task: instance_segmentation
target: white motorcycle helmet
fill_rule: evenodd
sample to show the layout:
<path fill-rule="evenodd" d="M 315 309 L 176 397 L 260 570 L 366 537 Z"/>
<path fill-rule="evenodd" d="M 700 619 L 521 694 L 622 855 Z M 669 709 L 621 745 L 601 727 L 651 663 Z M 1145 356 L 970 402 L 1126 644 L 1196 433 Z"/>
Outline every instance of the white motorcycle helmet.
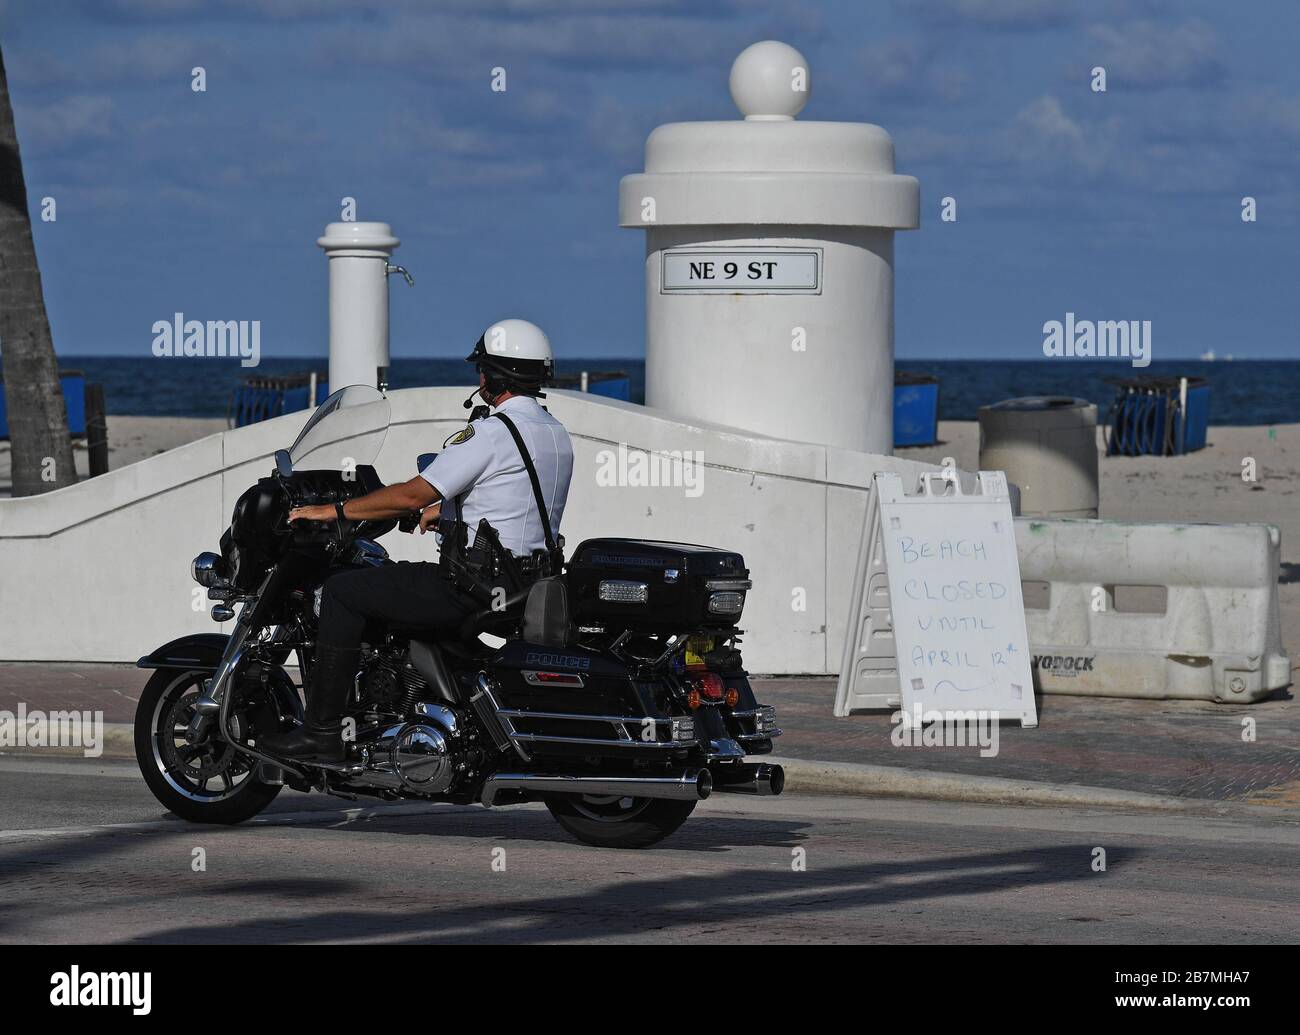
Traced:
<path fill-rule="evenodd" d="M 548 338 L 538 326 L 526 320 L 512 318 L 498 321 L 485 330 L 466 360 L 475 364 L 485 375 L 491 383 L 503 385 L 518 393 L 540 395 L 542 388 L 553 383 L 554 377 L 553 355 Z"/>

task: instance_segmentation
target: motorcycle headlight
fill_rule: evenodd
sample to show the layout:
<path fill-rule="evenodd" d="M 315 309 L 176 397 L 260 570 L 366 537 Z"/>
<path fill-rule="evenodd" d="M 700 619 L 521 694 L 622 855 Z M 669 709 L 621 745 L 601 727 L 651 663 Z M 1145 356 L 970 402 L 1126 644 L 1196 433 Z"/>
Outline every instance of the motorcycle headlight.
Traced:
<path fill-rule="evenodd" d="M 204 552 L 195 557 L 191 566 L 191 574 L 194 581 L 205 587 L 213 587 L 220 579 L 219 567 L 222 560 L 218 554 L 211 552 Z"/>

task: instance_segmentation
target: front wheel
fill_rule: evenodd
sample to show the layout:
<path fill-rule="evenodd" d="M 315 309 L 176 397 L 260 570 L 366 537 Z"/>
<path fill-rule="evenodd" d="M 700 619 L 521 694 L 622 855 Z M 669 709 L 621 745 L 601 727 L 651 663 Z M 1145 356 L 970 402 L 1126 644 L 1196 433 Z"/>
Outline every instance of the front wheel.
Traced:
<path fill-rule="evenodd" d="M 677 830 L 692 813 L 697 803 L 693 800 L 680 800 L 588 795 L 550 795 L 544 801 L 555 820 L 579 841 L 592 846 L 611 848 L 642 848 L 657 843 Z"/>
<path fill-rule="evenodd" d="M 134 728 L 136 758 L 147 786 L 162 805 L 182 819 L 200 823 L 233 824 L 242 822 L 261 812 L 277 795 L 282 787 L 258 781 L 256 761 L 211 734 L 206 744 L 189 744 L 186 733 L 209 671 L 157 670 L 147 683 L 138 702 Z"/>

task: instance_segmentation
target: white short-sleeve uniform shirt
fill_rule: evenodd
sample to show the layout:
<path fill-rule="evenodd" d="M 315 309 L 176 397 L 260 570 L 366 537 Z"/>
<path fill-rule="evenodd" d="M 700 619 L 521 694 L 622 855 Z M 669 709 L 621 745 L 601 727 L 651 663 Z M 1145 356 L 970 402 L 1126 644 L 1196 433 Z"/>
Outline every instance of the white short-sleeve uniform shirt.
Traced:
<path fill-rule="evenodd" d="M 486 518 L 499 534 L 502 545 L 517 557 L 545 547 L 545 536 L 528 473 L 512 435 L 503 422 L 491 416 L 471 423 L 466 430 L 450 437 L 438 457 L 420 473 L 443 498 L 442 516 L 456 518 L 456 498 L 465 493 L 460 519 L 469 526 L 471 544 L 480 520 Z M 572 475 L 573 451 L 568 431 L 532 397 L 518 396 L 506 400 L 497 410 L 509 416 L 520 432 L 535 466 L 553 533 L 558 537 Z"/>

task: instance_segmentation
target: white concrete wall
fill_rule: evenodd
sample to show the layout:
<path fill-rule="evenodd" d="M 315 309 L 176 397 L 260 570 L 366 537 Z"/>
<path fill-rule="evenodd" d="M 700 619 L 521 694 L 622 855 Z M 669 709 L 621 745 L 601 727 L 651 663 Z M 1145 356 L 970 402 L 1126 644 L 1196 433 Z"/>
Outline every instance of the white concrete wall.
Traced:
<path fill-rule="evenodd" d="M 550 409 L 572 432 L 576 468 L 562 531 L 572 549 L 583 538 L 600 535 L 678 539 L 742 551 L 755 579 L 743 620 L 746 660 L 753 672 L 821 674 L 837 671 L 867 489 L 873 470 L 889 470 L 913 477 L 928 465 L 683 421 L 661 411 L 578 393 L 550 392 Z M 197 587 L 189 579 L 189 561 L 200 551 L 215 548 L 237 498 L 253 481 L 271 471 L 273 451 L 290 444 L 307 417 L 300 413 L 206 438 L 86 482 L 35 498 L 0 500 L 0 660 L 132 661 L 171 637 L 218 628 L 205 613 L 191 610 Z M 391 393 L 392 426 L 376 466 L 386 483 L 410 478 L 418 453 L 439 450 L 447 437 L 464 424 L 466 388 L 407 389 Z M 631 449 L 703 451 L 703 491 L 695 499 L 675 487 L 610 487 L 597 485 L 598 455 L 623 443 Z M 394 531 L 381 541 L 397 559 L 435 559 L 433 537 L 406 536 Z M 806 597 L 806 611 L 791 606 L 800 588 Z"/>

